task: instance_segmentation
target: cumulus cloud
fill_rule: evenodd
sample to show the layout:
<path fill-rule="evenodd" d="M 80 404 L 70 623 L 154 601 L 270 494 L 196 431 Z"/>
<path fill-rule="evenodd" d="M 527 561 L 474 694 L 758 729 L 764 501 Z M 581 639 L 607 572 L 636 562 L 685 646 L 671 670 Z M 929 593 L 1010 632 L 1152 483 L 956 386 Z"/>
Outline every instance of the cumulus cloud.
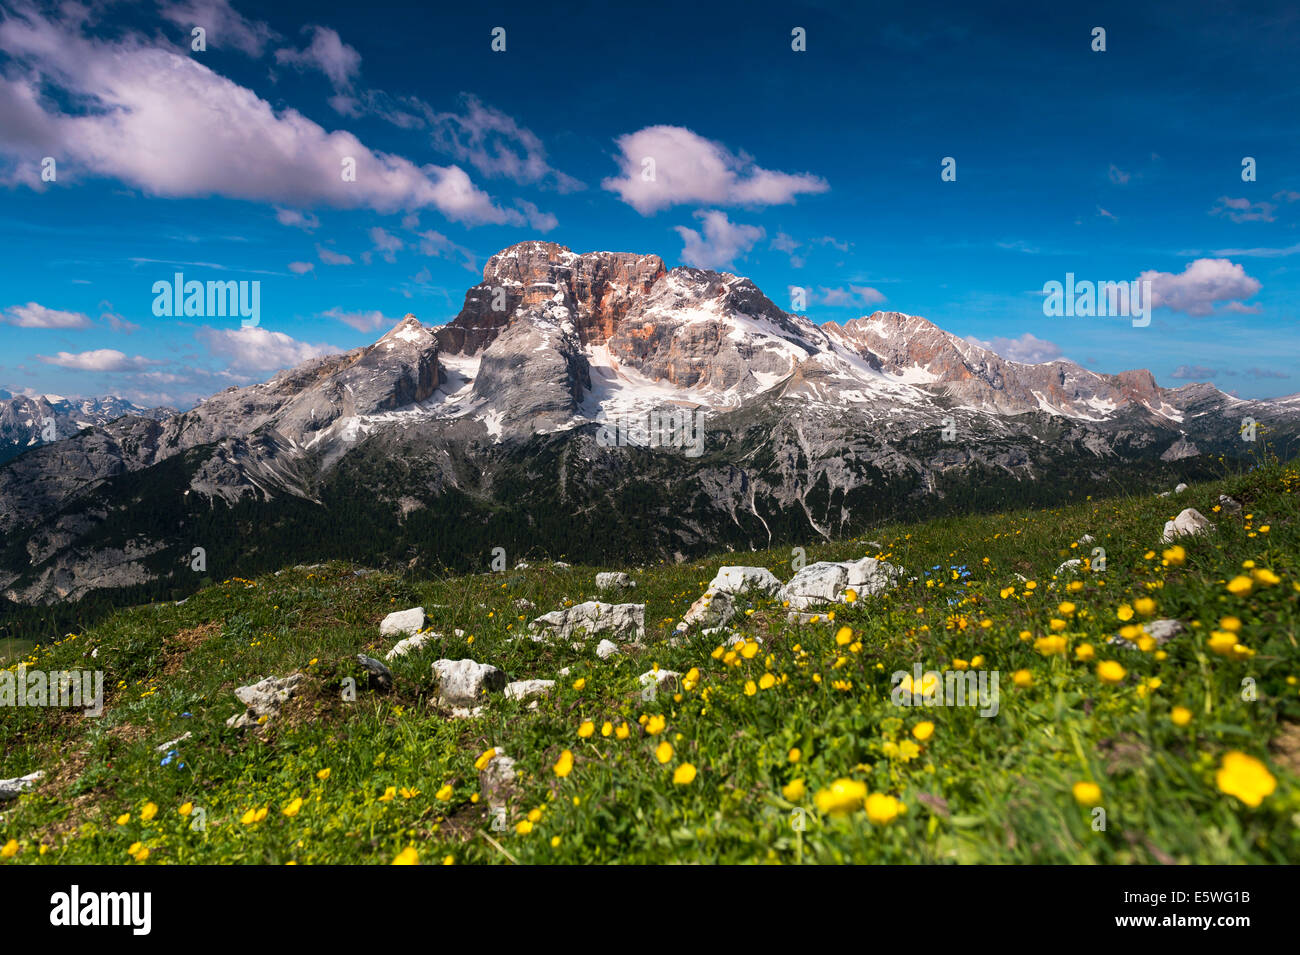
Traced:
<path fill-rule="evenodd" d="M 1151 281 L 1152 305 L 1200 317 L 1210 314 L 1219 302 L 1234 302 L 1242 310 L 1250 308 L 1239 301 L 1251 297 L 1261 289 L 1261 282 L 1247 274 L 1242 266 L 1227 259 L 1197 259 L 1186 266 L 1183 272 L 1178 274 L 1149 270 L 1142 272 L 1138 281 Z"/>
<path fill-rule="evenodd" d="M 1271 222 L 1275 221 L 1276 205 L 1264 201 L 1252 202 L 1246 198 L 1233 198 L 1222 196 L 1217 199 L 1214 207 L 1210 211 L 1210 215 L 1225 216 L 1235 223 L 1255 221 Z"/>
<path fill-rule="evenodd" d="M 356 49 L 346 44 L 335 30 L 321 26 L 310 26 L 303 29 L 312 36 L 310 44 L 302 50 L 287 48 L 277 50 L 274 57 L 277 63 L 294 67 L 301 70 L 317 70 L 325 75 L 337 93 L 348 93 L 360 72 L 361 57 Z"/>
<path fill-rule="evenodd" d="M 643 215 L 648 215 L 676 204 L 701 204 L 761 206 L 792 203 L 798 195 L 824 192 L 830 187 L 822 178 L 809 174 L 791 174 L 760 168 L 747 155 L 732 153 L 722 144 L 709 140 L 683 127 L 659 125 L 621 136 L 616 140 L 620 153 L 616 158 L 622 174 L 604 180 L 602 184 Z M 653 161 L 653 177 L 649 176 L 648 160 Z"/>
<path fill-rule="evenodd" d="M 182 28 L 188 36 L 194 27 L 201 27 L 205 30 L 207 48 L 217 50 L 234 49 L 254 57 L 260 56 L 268 43 L 278 39 L 278 35 L 264 22 L 249 20 L 233 9 L 227 0 L 179 0 L 161 6 L 161 16 Z"/>
<path fill-rule="evenodd" d="M 1278 370 L 1255 367 L 1244 369 L 1244 374 L 1259 379 L 1288 379 L 1292 376 L 1289 373 Z"/>
<path fill-rule="evenodd" d="M 738 257 L 748 252 L 765 234 L 761 227 L 731 223 L 724 212 L 716 210 L 701 210 L 694 215 L 703 222 L 703 235 L 695 230 L 682 226 L 674 227 L 685 243 L 680 257 L 685 263 L 699 267 L 715 269 L 728 267 Z"/>
<path fill-rule="evenodd" d="M 293 274 L 301 275 L 311 271 L 315 268 L 313 263 L 296 261 L 289 263 L 288 267 Z"/>
<path fill-rule="evenodd" d="M 1061 349 L 1055 343 L 1038 338 L 1031 333 L 1027 332 L 1016 338 L 995 337 L 988 341 L 981 340 L 973 336 L 968 336 L 967 340 L 990 350 L 1008 360 L 1020 363 L 1031 364 L 1045 363 L 1059 359 L 1062 355 Z"/>
<path fill-rule="evenodd" d="M 79 329 L 91 327 L 91 320 L 84 313 L 57 310 L 48 308 L 35 302 L 29 302 L 25 305 L 15 305 L 5 309 L 4 322 L 17 327 L 51 329 Z"/>
<path fill-rule="evenodd" d="M 103 372 L 114 372 L 140 370 L 159 363 L 140 356 L 130 357 L 120 351 L 112 349 L 98 349 L 78 353 L 60 352 L 53 356 L 37 355 L 38 359 L 44 363 L 75 370 Z"/>
<path fill-rule="evenodd" d="M 205 345 L 211 354 L 227 360 L 231 369 L 244 372 L 263 372 L 292 367 L 309 359 L 335 353 L 341 350 L 333 346 L 301 342 L 284 333 L 267 330 L 260 326 L 242 327 L 231 329 L 214 329 L 206 326 L 196 331 L 196 338 Z"/>
<path fill-rule="evenodd" d="M 418 166 L 402 157 L 370 149 L 349 131 L 328 131 L 291 108 L 277 111 L 255 93 L 213 72 L 199 59 L 154 46 L 136 34 L 112 41 L 87 38 L 72 20 L 49 20 L 31 11 L 15 14 L 0 22 L 0 49 L 11 61 L 0 81 L 0 155 L 29 166 L 33 148 L 68 157 L 63 169 L 117 179 L 152 195 L 184 199 L 214 195 L 300 207 L 320 204 L 388 213 L 429 207 L 462 224 L 526 224 L 526 216 L 517 210 L 500 208 L 460 167 Z M 347 159 L 355 161 L 355 181 L 344 180 Z M 76 104 L 68 113 L 59 109 L 60 102 Z"/>
<path fill-rule="evenodd" d="M 464 93 L 461 98 L 462 112 L 437 112 L 415 99 L 411 104 L 424 112 L 435 147 L 463 162 L 467 162 L 484 175 L 507 178 L 518 183 L 552 188 L 564 194 L 586 188 L 582 182 L 554 168 L 549 164 L 546 151 L 539 137 L 507 114 L 483 103 L 476 97 Z"/>

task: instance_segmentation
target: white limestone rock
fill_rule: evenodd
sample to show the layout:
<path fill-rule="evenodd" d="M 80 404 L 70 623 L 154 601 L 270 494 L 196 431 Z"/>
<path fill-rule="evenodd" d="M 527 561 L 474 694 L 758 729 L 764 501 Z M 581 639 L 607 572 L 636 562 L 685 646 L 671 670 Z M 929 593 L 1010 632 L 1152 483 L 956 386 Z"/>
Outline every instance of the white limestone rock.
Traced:
<path fill-rule="evenodd" d="M 736 612 L 734 602 L 730 594 L 724 591 L 715 591 L 710 589 L 694 602 L 676 628 L 681 633 L 693 626 L 698 625 L 703 629 L 723 627 L 733 618 Z"/>
<path fill-rule="evenodd" d="M 10 800 L 18 798 L 22 793 L 30 791 L 46 774 L 43 770 L 38 770 L 27 775 L 10 779 L 0 779 L 0 801 Z"/>
<path fill-rule="evenodd" d="M 754 591 L 770 596 L 776 595 L 783 585 L 767 568 L 747 566 L 725 566 L 720 568 L 707 589 L 714 592 L 724 592 L 735 595 L 742 595 Z"/>
<path fill-rule="evenodd" d="M 608 633 L 615 641 L 626 642 L 643 638 L 645 630 L 645 604 L 610 604 L 597 601 L 590 601 L 549 613 L 535 619 L 529 625 L 534 640 L 567 640 L 582 634 L 589 636 Z"/>
<path fill-rule="evenodd" d="M 380 624 L 380 632 L 382 636 L 393 636 L 398 634 L 415 635 L 424 628 L 426 619 L 423 606 L 388 614 Z"/>
<path fill-rule="evenodd" d="M 1161 540 L 1162 543 L 1169 543 L 1180 537 L 1189 536 L 1205 533 L 1214 529 L 1214 525 L 1194 508 L 1187 508 L 1178 514 L 1174 520 L 1166 522 Z"/>
<path fill-rule="evenodd" d="M 479 663 L 469 658 L 460 660 L 441 659 L 434 662 L 432 668 L 438 701 L 444 706 L 452 708 L 469 708 L 481 702 L 488 692 L 503 689 L 507 683 L 505 673 L 495 666 Z"/>
<path fill-rule="evenodd" d="M 901 568 L 871 557 L 865 557 L 857 561 L 831 562 L 817 562 L 804 567 L 783 587 L 779 595 L 789 603 L 790 608 L 798 610 L 844 601 L 846 590 L 853 589 L 859 598 L 877 594 L 891 586 L 903 573 Z"/>
<path fill-rule="evenodd" d="M 597 591 L 601 592 L 626 590 L 636 588 L 636 583 L 628 574 L 621 572 L 603 572 L 596 575 L 595 584 Z"/>
<path fill-rule="evenodd" d="M 246 708 L 244 713 L 234 715 L 227 720 L 226 725 L 237 728 L 245 728 L 259 725 L 279 715 L 282 705 L 293 696 L 304 679 L 304 674 L 294 673 L 284 678 L 268 677 L 256 683 L 237 688 L 234 692 L 237 698 Z"/>
<path fill-rule="evenodd" d="M 431 644 L 434 639 L 441 639 L 441 634 L 431 633 L 424 633 L 405 638 L 393 646 L 385 655 L 385 660 L 390 661 L 406 656 Z"/>
<path fill-rule="evenodd" d="M 505 687 L 504 694 L 505 698 L 521 701 L 548 695 L 555 686 L 555 680 L 547 680 L 533 679 L 511 682 Z"/>

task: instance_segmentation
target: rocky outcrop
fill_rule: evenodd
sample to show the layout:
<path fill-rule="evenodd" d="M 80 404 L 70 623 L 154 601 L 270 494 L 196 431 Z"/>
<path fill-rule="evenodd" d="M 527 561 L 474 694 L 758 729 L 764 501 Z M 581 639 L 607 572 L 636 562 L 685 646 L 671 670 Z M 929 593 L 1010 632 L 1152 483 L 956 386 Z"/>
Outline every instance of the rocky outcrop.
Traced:
<path fill-rule="evenodd" d="M 268 677 L 256 683 L 240 687 L 234 691 L 237 699 L 246 706 L 246 710 L 229 718 L 225 725 L 236 728 L 248 728 L 262 725 L 279 715 L 282 707 L 296 692 L 305 678 L 300 672 L 283 678 Z"/>
<path fill-rule="evenodd" d="M 432 664 L 434 681 L 438 702 L 446 707 L 457 708 L 470 708 L 483 702 L 483 698 L 490 692 L 504 689 L 507 681 L 505 673 L 497 667 L 468 659 L 455 660 L 441 659 Z"/>
<path fill-rule="evenodd" d="M 789 603 L 790 608 L 799 610 L 845 601 L 849 590 L 854 591 L 854 599 L 869 597 L 891 587 L 902 574 L 902 569 L 875 558 L 866 557 L 856 562 L 819 562 L 804 566 L 783 588 L 779 595 Z"/>
<path fill-rule="evenodd" d="M 417 607 L 390 613 L 380 622 L 380 636 L 391 636 L 401 633 L 412 637 L 424 628 L 426 620 L 425 612 L 423 607 Z"/>
<path fill-rule="evenodd" d="M 767 568 L 744 566 L 722 566 L 708 586 L 708 590 L 715 592 L 720 591 L 735 595 L 741 595 L 753 592 L 771 597 L 780 591 L 782 584 Z"/>
<path fill-rule="evenodd" d="M 483 281 L 468 291 L 460 314 L 437 332 L 440 348 L 450 353 L 474 354 L 491 344 L 518 313 L 539 309 L 553 303 L 563 306 L 569 313 L 581 344 L 604 344 L 635 301 L 648 292 L 666 270 L 660 256 L 601 252 L 580 255 L 552 242 L 529 241 L 512 246 L 492 256 L 484 266 Z"/>
<path fill-rule="evenodd" d="M 1205 533 L 1214 529 L 1214 525 L 1205 518 L 1200 512 L 1193 508 L 1187 508 L 1182 511 L 1172 520 L 1166 522 L 1161 539 L 1162 543 L 1169 543 L 1179 537 L 1188 536 Z"/>
<path fill-rule="evenodd" d="M 643 639 L 645 631 L 645 604 L 610 604 L 597 601 L 589 601 L 538 617 L 528 625 L 536 640 L 570 640 L 576 637 L 608 634 L 617 641 L 630 642 Z"/>

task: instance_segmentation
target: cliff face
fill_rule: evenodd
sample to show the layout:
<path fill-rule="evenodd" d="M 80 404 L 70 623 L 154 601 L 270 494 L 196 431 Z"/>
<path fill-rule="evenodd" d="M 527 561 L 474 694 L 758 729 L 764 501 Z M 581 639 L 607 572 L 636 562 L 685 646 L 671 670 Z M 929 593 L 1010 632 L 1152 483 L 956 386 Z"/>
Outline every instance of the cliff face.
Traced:
<path fill-rule="evenodd" d="M 555 302 L 567 308 L 582 344 L 603 344 L 612 334 L 635 300 L 644 295 L 667 270 L 660 256 L 601 252 L 579 255 L 553 242 L 523 242 L 493 255 L 484 266 L 483 281 L 468 290 L 461 313 L 438 332 L 439 348 L 451 354 L 475 354 L 491 343 L 516 314 L 536 309 Z"/>

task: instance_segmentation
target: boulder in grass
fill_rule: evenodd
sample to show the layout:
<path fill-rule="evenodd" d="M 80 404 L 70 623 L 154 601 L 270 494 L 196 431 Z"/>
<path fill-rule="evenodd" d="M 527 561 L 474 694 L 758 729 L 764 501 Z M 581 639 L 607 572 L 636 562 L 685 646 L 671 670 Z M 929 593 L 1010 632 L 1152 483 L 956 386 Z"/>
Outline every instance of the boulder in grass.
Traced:
<path fill-rule="evenodd" d="M 621 572 L 601 572 L 596 575 L 595 582 L 596 590 L 602 592 L 632 589 L 636 588 L 636 583 L 628 574 Z"/>
<path fill-rule="evenodd" d="M 246 706 L 245 712 L 228 718 L 226 725 L 237 728 L 244 728 L 260 725 L 279 715 L 282 705 L 296 693 L 299 686 L 305 678 L 302 673 L 294 673 L 284 678 L 268 677 L 256 683 L 240 687 L 234 691 L 237 699 Z"/>
<path fill-rule="evenodd" d="M 0 779 L 0 801 L 16 799 L 22 794 L 31 790 L 45 775 L 45 771 L 39 770 L 26 775 L 10 779 Z"/>
<path fill-rule="evenodd" d="M 512 682 L 505 687 L 504 694 L 505 698 L 523 701 L 548 695 L 553 689 L 555 685 L 555 680 L 532 679 Z"/>
<path fill-rule="evenodd" d="M 468 659 L 457 660 L 441 659 L 433 663 L 432 668 L 438 702 L 450 708 L 469 708 L 481 702 L 488 692 L 504 689 L 507 681 L 505 673 L 497 667 Z"/>
<path fill-rule="evenodd" d="M 645 630 L 645 604 L 610 604 L 597 601 L 588 601 L 581 604 L 548 613 L 533 620 L 529 626 L 535 640 L 567 640 L 581 634 L 589 636 L 608 634 L 620 643 L 643 639 Z"/>
<path fill-rule="evenodd" d="M 724 592 L 735 595 L 742 595 L 753 591 L 771 597 L 781 590 L 782 584 L 767 568 L 747 566 L 725 566 L 720 568 L 707 589 L 714 592 Z"/>
<path fill-rule="evenodd" d="M 596 647 L 596 655 L 602 660 L 607 659 L 619 652 L 619 648 L 617 644 L 607 639 L 602 639 Z"/>
<path fill-rule="evenodd" d="M 393 674 L 384 663 L 364 654 L 357 654 L 357 661 L 366 672 L 368 676 L 369 688 L 374 689 L 382 693 L 387 693 L 392 689 L 394 681 Z"/>
<path fill-rule="evenodd" d="M 696 625 L 704 629 L 724 627 L 735 615 L 736 609 L 732 596 L 728 592 L 709 589 L 691 605 L 676 629 L 682 632 Z"/>
<path fill-rule="evenodd" d="M 890 587 L 903 573 L 901 568 L 875 558 L 865 557 L 857 561 L 831 562 L 816 562 L 801 569 L 781 590 L 779 596 L 789 603 L 790 608 L 799 610 L 845 601 L 847 590 L 853 590 L 858 598 L 872 596 Z"/>
<path fill-rule="evenodd" d="M 440 639 L 440 634 L 417 634 L 417 635 L 405 638 L 393 646 L 385 655 L 385 660 L 390 661 L 406 656 L 427 646 L 435 639 Z"/>
<path fill-rule="evenodd" d="M 641 674 L 638 678 L 639 685 L 643 687 L 652 687 L 675 691 L 679 688 L 681 676 L 680 672 L 664 669 L 653 669 Z"/>
<path fill-rule="evenodd" d="M 1161 619 L 1150 621 L 1140 626 L 1146 635 L 1154 639 L 1157 645 L 1162 645 L 1168 642 L 1184 630 L 1182 622 L 1175 619 Z M 1137 643 L 1120 636 L 1110 636 L 1106 642 L 1127 649 L 1134 650 L 1138 649 Z"/>
<path fill-rule="evenodd" d="M 425 626 L 426 617 L 424 607 L 416 607 L 407 610 L 390 613 L 380 623 L 380 633 L 384 636 L 393 636 L 399 634 L 414 636 Z"/>
<path fill-rule="evenodd" d="M 1166 522 L 1161 540 L 1162 543 L 1169 543 L 1180 537 L 1197 535 L 1214 529 L 1214 525 L 1210 522 L 1198 511 L 1193 508 L 1187 508 L 1178 514 L 1173 520 Z"/>

